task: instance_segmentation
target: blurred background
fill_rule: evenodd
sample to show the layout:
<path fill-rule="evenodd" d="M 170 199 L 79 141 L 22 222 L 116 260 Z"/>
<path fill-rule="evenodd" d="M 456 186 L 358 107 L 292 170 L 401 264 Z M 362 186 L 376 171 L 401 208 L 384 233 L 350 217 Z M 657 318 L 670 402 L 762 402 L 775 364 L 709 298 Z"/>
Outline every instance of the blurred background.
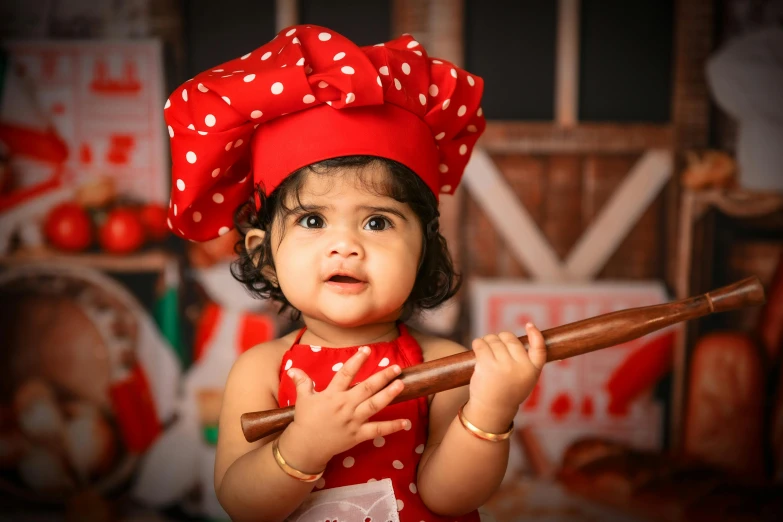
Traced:
<path fill-rule="evenodd" d="M 483 107 L 488 123 L 456 196 L 442 199 L 442 227 L 466 284 L 452 303 L 413 321 L 417 327 L 468 345 L 472 337 L 503 330 L 522 332 L 530 319 L 542 330 L 608 312 L 685 298 L 755 275 L 766 287 L 767 304 L 674 325 L 628 343 L 546 366 L 537 388 L 520 409 L 510 463 L 503 485 L 486 507 L 499 522 L 535 520 L 783 520 L 783 104 L 783 1 L 766 0 L 553 0 L 544 2 L 485 0 L 223 0 L 4 0 L 0 12 L 0 520 L 227 520 L 212 491 L 212 468 L 223 382 L 240 352 L 298 327 L 271 304 L 251 299 L 229 275 L 235 233 L 201 245 L 173 238 L 166 223 L 170 161 L 162 108 L 169 93 L 187 78 L 259 47 L 288 25 L 309 23 L 326 26 L 366 46 L 411 33 L 432 55 L 457 63 L 486 81 Z"/>

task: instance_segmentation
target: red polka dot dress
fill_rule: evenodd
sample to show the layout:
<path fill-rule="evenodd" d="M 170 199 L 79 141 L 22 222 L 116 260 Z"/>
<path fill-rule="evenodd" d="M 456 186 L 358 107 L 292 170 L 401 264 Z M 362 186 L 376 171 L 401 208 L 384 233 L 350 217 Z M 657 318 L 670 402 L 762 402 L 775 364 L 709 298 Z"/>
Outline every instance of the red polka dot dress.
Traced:
<path fill-rule="evenodd" d="M 370 419 L 374 421 L 401 419 L 409 419 L 411 423 L 410 429 L 361 443 L 347 451 L 332 457 L 322 477 L 315 485 L 313 492 L 387 479 L 391 479 L 397 504 L 398 515 L 401 522 L 440 521 L 479 521 L 478 511 L 459 517 L 445 517 L 432 513 L 424 504 L 418 494 L 417 477 L 418 465 L 426 444 L 429 408 L 427 397 L 391 405 Z M 303 329 L 289 350 L 284 354 L 281 364 L 278 400 L 281 407 L 295 405 L 296 391 L 292 381 L 285 373 L 291 367 L 302 369 L 313 379 L 316 391 L 321 391 L 327 387 L 336 372 L 361 347 L 329 348 L 299 343 Z M 404 325 L 399 324 L 399 338 L 392 341 L 371 344 L 372 352 L 356 378 L 356 382 L 365 380 L 378 371 L 395 363 L 403 368 L 422 363 L 421 348 Z"/>

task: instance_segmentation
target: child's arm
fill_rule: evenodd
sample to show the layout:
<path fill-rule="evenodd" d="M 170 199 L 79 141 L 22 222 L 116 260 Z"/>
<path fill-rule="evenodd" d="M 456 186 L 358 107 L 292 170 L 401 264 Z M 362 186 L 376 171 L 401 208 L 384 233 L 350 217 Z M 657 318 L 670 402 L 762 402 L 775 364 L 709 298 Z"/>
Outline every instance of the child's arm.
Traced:
<path fill-rule="evenodd" d="M 467 513 L 483 505 L 500 485 L 506 470 L 509 453 L 509 440 L 494 442 L 479 439 L 464 428 L 457 416 L 459 408 L 464 405 L 463 413 L 468 420 L 483 431 L 500 434 L 507 431 L 521 403 L 533 389 L 546 358 L 544 340 L 537 329 L 528 327 L 528 334 L 531 344 L 530 357 L 512 333 L 485 337 L 491 347 L 483 340 L 474 341 L 477 363 L 470 386 L 451 390 L 435 395 L 430 406 L 430 428 L 427 445 L 418 469 L 418 491 L 428 508 L 438 514 L 455 516 Z M 433 344 L 433 359 L 465 351 L 464 347 L 448 341 L 441 340 Z"/>
<path fill-rule="evenodd" d="M 280 353 L 271 346 L 262 346 L 246 351 L 235 363 L 229 375 L 225 389 L 220 417 L 215 469 L 215 488 L 220 503 L 233 520 L 282 520 L 300 504 L 315 484 L 296 481 L 285 474 L 274 460 L 270 444 L 277 434 L 249 444 L 244 438 L 240 423 L 241 413 L 278 408 L 273 389 L 278 385 L 277 371 L 280 364 Z"/>
<path fill-rule="evenodd" d="M 276 437 L 271 436 L 251 444 L 244 439 L 239 420 L 242 413 L 279 408 L 273 392 L 279 384 L 277 372 L 280 366 L 281 351 L 263 345 L 247 352 L 238 359 L 231 371 L 226 386 L 220 418 L 215 474 L 215 487 L 220 503 L 233 520 L 281 521 L 297 508 L 314 487 L 315 482 L 302 482 L 290 476 L 280 468 L 274 459 L 270 442 Z M 289 376 L 294 380 L 297 390 L 296 418 L 280 435 L 279 449 L 289 465 L 302 472 L 315 474 L 323 470 L 332 456 L 379 435 L 387 435 L 406 428 L 408 421 L 402 419 L 380 422 L 366 422 L 372 414 L 388 405 L 403 388 L 401 381 L 388 385 L 400 372 L 396 365 L 377 373 L 363 382 L 361 386 L 350 387 L 351 382 L 367 358 L 368 352 L 359 350 L 335 375 L 328 387 L 319 393 L 313 392 L 312 382 L 302 370 L 290 369 Z"/>

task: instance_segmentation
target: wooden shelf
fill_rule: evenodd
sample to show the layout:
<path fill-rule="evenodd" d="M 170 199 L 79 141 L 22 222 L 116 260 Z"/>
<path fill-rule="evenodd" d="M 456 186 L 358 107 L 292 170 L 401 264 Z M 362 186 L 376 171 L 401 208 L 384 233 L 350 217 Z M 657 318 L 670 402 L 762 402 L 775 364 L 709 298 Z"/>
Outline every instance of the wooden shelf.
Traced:
<path fill-rule="evenodd" d="M 124 255 L 117 255 L 102 253 L 90 253 L 70 254 L 49 250 L 33 251 L 4 256 L 0 256 L 0 265 L 12 267 L 35 263 L 58 264 L 63 263 L 112 272 L 163 272 L 171 262 L 176 262 L 176 255 L 162 250 L 155 249 Z"/>

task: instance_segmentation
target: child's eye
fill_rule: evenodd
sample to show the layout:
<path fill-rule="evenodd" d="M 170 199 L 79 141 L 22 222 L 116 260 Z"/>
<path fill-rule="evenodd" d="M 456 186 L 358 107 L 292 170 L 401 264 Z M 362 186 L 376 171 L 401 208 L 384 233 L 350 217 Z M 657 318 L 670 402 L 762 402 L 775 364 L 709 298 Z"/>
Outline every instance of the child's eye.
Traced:
<path fill-rule="evenodd" d="M 303 217 L 297 223 L 304 228 L 313 229 L 320 228 L 324 228 L 324 220 L 320 216 L 311 214 Z"/>
<path fill-rule="evenodd" d="M 380 216 L 375 216 L 370 218 L 363 228 L 366 230 L 381 231 L 392 227 L 392 223 L 387 218 Z"/>

